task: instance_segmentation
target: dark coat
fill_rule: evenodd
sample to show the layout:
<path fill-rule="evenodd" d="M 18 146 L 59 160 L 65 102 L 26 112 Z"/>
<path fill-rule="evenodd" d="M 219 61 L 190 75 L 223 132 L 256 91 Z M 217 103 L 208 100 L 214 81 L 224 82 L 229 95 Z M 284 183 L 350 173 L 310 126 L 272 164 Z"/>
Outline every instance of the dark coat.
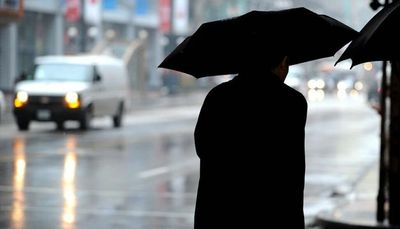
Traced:
<path fill-rule="evenodd" d="M 218 85 L 210 91 L 206 97 L 200 112 L 195 130 L 195 147 L 200 160 L 200 175 L 195 212 L 195 229 L 268 228 L 296 229 L 304 227 L 303 201 L 305 166 L 305 137 L 304 132 L 307 113 L 307 103 L 303 95 L 280 81 L 276 75 L 239 75 L 227 82 Z"/>

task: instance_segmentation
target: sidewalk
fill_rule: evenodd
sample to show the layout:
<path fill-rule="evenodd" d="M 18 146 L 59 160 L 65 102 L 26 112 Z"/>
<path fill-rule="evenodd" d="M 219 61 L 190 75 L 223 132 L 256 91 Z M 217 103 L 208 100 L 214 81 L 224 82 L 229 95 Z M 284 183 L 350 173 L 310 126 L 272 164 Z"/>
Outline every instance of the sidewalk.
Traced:
<path fill-rule="evenodd" d="M 321 228 L 328 229 L 347 229 L 351 228 L 362 229 L 374 228 L 383 229 L 399 229 L 400 227 L 389 226 L 386 222 L 381 224 L 376 221 L 376 197 L 378 189 L 379 175 L 379 163 L 374 166 L 372 166 L 370 170 L 362 180 L 357 184 L 353 193 L 344 204 L 339 206 L 333 212 L 323 212 L 318 215 L 316 219 L 316 225 Z"/>

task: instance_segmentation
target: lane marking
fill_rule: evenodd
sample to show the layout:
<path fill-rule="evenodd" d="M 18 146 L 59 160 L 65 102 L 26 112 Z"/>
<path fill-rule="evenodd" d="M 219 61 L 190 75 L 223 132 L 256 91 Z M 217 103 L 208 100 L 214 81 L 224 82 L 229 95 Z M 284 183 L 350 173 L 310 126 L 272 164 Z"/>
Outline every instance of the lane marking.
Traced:
<path fill-rule="evenodd" d="M 162 167 L 156 168 L 148 170 L 143 171 L 138 174 L 138 177 L 142 179 L 143 179 L 159 175 L 164 174 L 170 171 L 171 170 L 170 167 L 164 166 Z"/>
<path fill-rule="evenodd" d="M 184 161 L 184 162 L 172 164 L 168 166 L 164 166 L 151 169 L 143 171 L 138 173 L 138 178 L 143 179 L 161 175 L 172 172 L 176 171 L 183 170 L 186 168 L 194 169 L 198 170 L 197 166 L 199 165 L 199 160 L 197 157 L 193 157 Z"/>

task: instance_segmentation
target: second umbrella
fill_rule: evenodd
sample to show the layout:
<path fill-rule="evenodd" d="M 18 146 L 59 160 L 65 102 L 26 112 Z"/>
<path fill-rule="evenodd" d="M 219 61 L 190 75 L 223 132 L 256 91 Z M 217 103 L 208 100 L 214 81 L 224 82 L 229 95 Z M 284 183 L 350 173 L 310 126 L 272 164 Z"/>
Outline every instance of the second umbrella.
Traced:
<path fill-rule="evenodd" d="M 357 37 L 353 40 L 340 57 L 337 62 L 347 59 L 352 59 L 352 67 L 361 63 L 372 61 L 380 61 L 396 59 L 400 59 L 400 41 L 399 43 L 400 36 L 398 32 L 397 32 L 400 20 L 400 1 L 395 1 L 382 9 L 369 20 L 366 25 L 362 28 Z"/>

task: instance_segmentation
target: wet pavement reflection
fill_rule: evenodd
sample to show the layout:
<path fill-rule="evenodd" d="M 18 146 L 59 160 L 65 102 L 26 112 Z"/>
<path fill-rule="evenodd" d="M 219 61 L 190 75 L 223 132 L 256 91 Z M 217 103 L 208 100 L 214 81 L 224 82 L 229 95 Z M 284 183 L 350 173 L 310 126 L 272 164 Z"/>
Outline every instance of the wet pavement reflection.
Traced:
<path fill-rule="evenodd" d="M 1 209 L 0 228 L 60 228 L 64 229 L 85 228 L 191 228 L 195 193 L 197 182 L 197 159 L 194 153 L 191 133 L 179 130 L 175 133 L 143 135 L 132 134 L 129 126 L 120 130 L 95 128 L 85 133 L 73 129 L 60 132 L 50 129 L 39 129 L 24 133 L 15 133 L 13 145 L 6 143 L 7 136 L 2 136 L 1 144 L 0 169 L 4 175 L 0 178 L 0 203 Z M 7 155 L 12 151 L 12 157 Z"/>
<path fill-rule="evenodd" d="M 14 161 L 13 168 L 13 177 L 12 181 L 13 185 L 13 191 L 12 197 L 13 199 L 11 213 L 11 221 L 14 229 L 20 229 L 24 228 L 25 216 L 24 212 L 25 204 L 25 195 L 24 191 L 25 183 L 26 164 L 25 147 L 25 143 L 24 138 L 18 136 L 15 140 L 13 147 L 13 157 L 14 155 L 13 163 Z"/>
<path fill-rule="evenodd" d="M 67 151 L 64 158 L 64 163 L 62 181 L 63 202 L 62 223 L 62 229 L 73 229 L 76 221 L 76 209 L 77 205 L 76 190 L 76 186 L 75 182 L 77 162 L 76 145 L 76 136 L 68 136 L 66 140 L 66 145 L 65 147 Z"/>

